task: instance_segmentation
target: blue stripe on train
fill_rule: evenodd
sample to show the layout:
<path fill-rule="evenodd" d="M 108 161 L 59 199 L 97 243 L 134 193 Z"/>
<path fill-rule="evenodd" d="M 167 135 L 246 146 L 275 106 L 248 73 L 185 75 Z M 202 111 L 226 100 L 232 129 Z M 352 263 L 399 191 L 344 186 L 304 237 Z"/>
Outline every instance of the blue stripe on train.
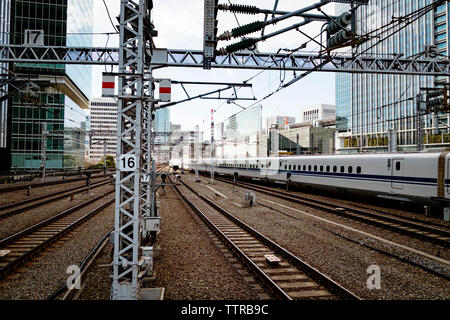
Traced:
<path fill-rule="evenodd" d="M 284 170 L 266 169 L 278 174 L 286 173 L 291 172 L 292 175 L 303 176 L 312 176 L 330 178 L 342 178 L 354 180 L 372 181 L 385 182 L 394 182 L 410 184 L 419 185 L 423 185 L 432 186 L 437 185 L 437 179 L 433 178 L 411 177 L 407 177 L 379 175 L 350 174 L 346 173 L 336 173 L 314 172 L 296 171 Z M 255 171 L 259 171 L 262 169 L 250 168 L 237 168 L 221 167 L 217 167 L 221 169 L 238 170 Z M 444 184 L 448 187 L 450 184 L 450 179 L 446 179 Z"/>

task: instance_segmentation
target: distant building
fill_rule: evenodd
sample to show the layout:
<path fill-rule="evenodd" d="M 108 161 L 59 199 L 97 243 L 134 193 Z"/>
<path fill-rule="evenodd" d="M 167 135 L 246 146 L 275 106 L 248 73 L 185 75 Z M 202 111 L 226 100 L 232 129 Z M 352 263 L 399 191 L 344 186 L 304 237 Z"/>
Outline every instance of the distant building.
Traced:
<path fill-rule="evenodd" d="M 313 122 L 319 120 L 328 120 L 335 119 L 336 115 L 336 106 L 334 105 L 322 104 L 321 105 L 305 108 L 302 114 L 303 116 L 303 122 Z"/>
<path fill-rule="evenodd" d="M 156 136 L 155 143 L 164 143 L 169 141 L 169 137 L 165 136 L 158 136 L 158 133 L 162 133 L 165 134 L 171 132 L 170 112 L 170 108 L 164 108 L 162 109 L 158 109 L 155 114 L 154 127 L 154 131 L 157 135 Z"/>
<path fill-rule="evenodd" d="M 268 152 L 270 156 L 274 156 L 310 154 L 330 154 L 334 153 L 335 141 L 335 122 L 333 121 L 316 120 L 316 125 L 314 125 L 310 122 L 291 124 L 288 129 L 283 126 L 270 130 L 267 144 L 269 147 Z M 272 139 L 276 139 L 277 134 L 278 136 L 278 141 Z M 274 150 L 274 148 L 278 148 L 278 150 Z"/>
<path fill-rule="evenodd" d="M 233 115 L 221 123 L 215 124 L 215 133 L 214 154 L 218 157 L 226 158 L 245 157 L 255 157 L 260 156 L 266 152 L 267 148 L 261 144 L 262 118 L 262 105 L 258 105 Z M 205 152 L 206 155 L 211 155 L 211 146 L 209 146 Z M 261 148 L 264 148 L 264 152 L 261 154 Z"/>
<path fill-rule="evenodd" d="M 181 125 L 175 124 L 170 123 L 170 132 L 172 132 L 172 133 L 177 131 L 181 131 Z"/>
<path fill-rule="evenodd" d="M 91 103 L 90 128 L 92 133 L 91 138 L 91 146 L 89 154 L 89 160 L 93 162 L 98 162 L 104 158 L 104 143 L 106 139 L 106 154 L 115 156 L 117 148 L 117 124 L 118 104 L 113 98 L 94 98 Z"/>
<path fill-rule="evenodd" d="M 87 162 L 89 161 L 90 151 L 90 136 L 91 135 L 87 134 L 85 136 L 85 162 Z M 86 131 L 90 132 L 90 115 L 87 115 L 86 118 Z"/>
<path fill-rule="evenodd" d="M 270 129 L 272 126 L 276 124 L 279 125 L 291 124 L 296 122 L 296 118 L 295 117 L 285 116 L 276 116 L 272 117 L 268 117 L 266 120 L 265 127 L 265 129 Z"/>

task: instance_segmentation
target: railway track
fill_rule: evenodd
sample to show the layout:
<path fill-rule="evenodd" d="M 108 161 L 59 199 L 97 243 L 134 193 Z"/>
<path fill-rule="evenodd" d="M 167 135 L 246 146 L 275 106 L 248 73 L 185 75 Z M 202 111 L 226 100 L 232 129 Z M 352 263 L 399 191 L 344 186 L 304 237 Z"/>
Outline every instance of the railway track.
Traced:
<path fill-rule="evenodd" d="M 297 299 L 348 299 L 352 300 L 360 298 L 308 264 L 241 221 L 228 212 L 200 194 L 190 187 L 182 182 L 182 186 L 174 186 L 177 193 L 233 251 L 277 298 L 290 300 Z"/>
<path fill-rule="evenodd" d="M 33 198 L 4 205 L 0 207 L 0 220 L 5 218 L 19 214 L 25 211 L 33 209 L 44 205 L 54 201 L 60 200 L 84 191 L 87 191 L 89 187 L 87 186 L 78 186 L 73 188 L 39 196 Z M 93 189 L 101 187 L 109 183 L 111 181 L 108 179 L 100 181 L 90 185 L 90 189 Z M 13 210 L 5 211 L 12 208 L 14 208 Z"/>
<path fill-rule="evenodd" d="M 6 276 L 28 260 L 37 255 L 47 247 L 60 239 L 75 228 L 106 208 L 114 203 L 114 199 L 109 199 L 83 215 L 77 214 L 86 207 L 96 202 L 105 198 L 115 191 L 111 190 L 69 209 L 63 211 L 56 215 L 4 239 L 0 241 L 0 278 Z"/>
<path fill-rule="evenodd" d="M 83 291 L 84 287 L 83 283 L 88 273 L 92 267 L 97 258 L 109 242 L 111 233 L 114 231 L 112 229 L 106 233 L 100 240 L 87 256 L 85 257 L 80 265 L 80 280 L 81 286 L 80 290 L 74 290 L 68 287 L 66 282 L 61 285 L 56 291 L 47 298 L 47 300 L 77 300 Z"/>
<path fill-rule="evenodd" d="M 75 182 L 80 181 L 85 181 L 87 177 L 78 177 L 80 178 L 67 179 L 54 181 L 42 182 L 27 184 L 5 187 L 0 187 L 0 193 L 15 192 L 13 191 L 25 190 L 29 187 L 33 188 L 49 186 Z M 112 175 L 112 173 L 108 173 L 110 174 L 106 174 L 96 175 L 91 177 L 91 180 L 101 178 L 108 177 Z"/>
<path fill-rule="evenodd" d="M 387 213 L 374 212 L 369 209 L 362 208 L 358 209 L 353 207 L 339 204 L 339 205 L 316 199 L 313 199 L 268 187 L 253 184 L 239 181 L 236 185 L 245 188 L 282 199 L 288 201 L 342 216 L 343 217 L 377 226 L 424 240 L 441 245 L 447 248 L 450 248 L 450 230 L 446 228 L 406 219 L 391 215 Z M 216 177 L 216 180 L 230 184 L 235 183 L 225 178 L 220 178 Z"/>

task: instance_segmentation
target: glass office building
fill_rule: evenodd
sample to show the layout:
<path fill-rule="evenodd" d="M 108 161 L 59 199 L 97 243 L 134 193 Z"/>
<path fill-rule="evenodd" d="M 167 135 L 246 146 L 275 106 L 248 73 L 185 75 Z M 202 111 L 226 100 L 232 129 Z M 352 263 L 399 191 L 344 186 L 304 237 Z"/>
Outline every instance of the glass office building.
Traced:
<path fill-rule="evenodd" d="M 12 110 L 10 119 L 11 131 L 11 138 L 10 167 L 11 171 L 34 170 L 41 168 L 42 134 L 43 126 L 48 133 L 46 140 L 46 169 L 66 169 L 84 167 L 86 116 L 84 109 L 88 109 L 91 96 L 91 85 L 92 67 L 84 66 L 45 64 L 15 64 L 14 71 L 18 74 L 27 77 L 39 86 L 38 96 L 30 101 L 20 94 L 15 94 L 9 102 Z M 52 0 L 43 2 L 12 0 L 11 23 L 11 41 L 20 45 L 27 41 L 26 30 L 43 30 L 43 44 L 51 46 L 92 46 L 93 18 L 93 5 L 92 0 Z"/>
<path fill-rule="evenodd" d="M 8 93 L 8 85 L 6 85 L 8 74 L 9 67 L 8 64 L 0 63 L 0 130 L 0 152 L 4 153 L 6 151 L 7 143 L 7 122 L 8 102 L 6 98 L 6 94 Z M 11 0 L 2 0 L 0 3 L 0 44 L 9 44 L 10 22 L 10 18 Z"/>
<path fill-rule="evenodd" d="M 397 132 L 397 146 L 399 150 L 408 151 L 416 151 L 416 95 L 420 93 L 420 88 L 427 87 L 434 87 L 436 81 L 447 82 L 447 80 L 435 77 L 363 74 L 337 74 L 336 79 L 336 110 L 338 138 L 338 150 L 343 153 L 367 151 L 387 151 L 388 134 L 390 130 Z M 361 45 L 358 49 L 358 53 L 362 53 L 370 56 L 393 57 L 400 54 L 404 57 L 414 57 L 425 53 L 428 46 L 437 45 L 439 52 L 448 57 L 448 4 L 444 4 L 436 10 L 429 12 L 414 22 L 393 35 L 378 43 L 378 39 L 369 40 Z M 433 0 L 419 0 L 415 1 L 405 0 L 395 1 L 373 0 L 366 6 L 361 6 L 357 12 L 357 34 L 362 35 L 368 33 L 390 23 L 394 17 L 401 17 L 431 4 Z M 426 115 L 425 120 L 426 133 L 430 133 L 438 120 L 445 127 L 447 123 L 447 115 Z M 338 13 L 345 11 L 346 7 L 342 4 L 337 6 Z"/>
<path fill-rule="evenodd" d="M 162 109 L 158 109 L 155 113 L 154 128 L 154 132 L 159 133 L 167 133 L 171 132 L 170 113 L 170 108 L 164 108 Z M 167 136 L 157 136 L 155 140 L 156 143 L 167 142 L 169 141 L 169 137 Z"/>

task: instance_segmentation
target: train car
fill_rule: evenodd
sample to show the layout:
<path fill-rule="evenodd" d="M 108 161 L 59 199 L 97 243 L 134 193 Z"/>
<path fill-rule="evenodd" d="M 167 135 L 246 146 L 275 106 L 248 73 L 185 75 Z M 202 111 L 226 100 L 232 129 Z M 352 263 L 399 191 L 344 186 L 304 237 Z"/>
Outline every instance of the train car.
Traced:
<path fill-rule="evenodd" d="M 432 153 L 411 153 L 340 155 L 312 156 L 302 156 L 278 158 L 271 157 L 265 158 L 219 159 L 193 159 L 185 163 L 185 168 L 205 172 L 213 171 L 217 174 L 232 176 L 236 174 L 243 179 L 261 180 L 293 185 L 305 189 L 337 193 L 345 195 L 346 199 L 354 200 L 361 196 L 415 203 L 425 205 L 450 206 L 450 153 L 444 152 L 434 152 Z"/>

